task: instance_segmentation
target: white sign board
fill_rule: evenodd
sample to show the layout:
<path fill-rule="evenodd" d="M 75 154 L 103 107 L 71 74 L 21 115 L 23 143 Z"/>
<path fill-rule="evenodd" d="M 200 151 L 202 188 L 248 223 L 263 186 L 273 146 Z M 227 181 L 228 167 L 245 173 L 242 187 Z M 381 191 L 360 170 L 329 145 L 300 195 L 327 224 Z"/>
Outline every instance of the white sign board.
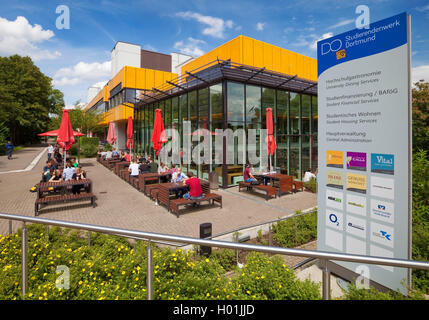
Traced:
<path fill-rule="evenodd" d="M 318 250 L 364 255 L 406 259 L 410 259 L 411 185 L 411 149 L 410 56 L 410 17 L 403 13 L 371 24 L 369 29 L 356 29 L 318 42 L 318 104 L 319 108 L 318 155 Z M 410 283 L 408 269 L 368 265 L 370 279 L 386 287 L 406 293 L 406 289 L 401 282 Z M 354 272 L 361 269 L 358 263 L 334 262 Z"/>

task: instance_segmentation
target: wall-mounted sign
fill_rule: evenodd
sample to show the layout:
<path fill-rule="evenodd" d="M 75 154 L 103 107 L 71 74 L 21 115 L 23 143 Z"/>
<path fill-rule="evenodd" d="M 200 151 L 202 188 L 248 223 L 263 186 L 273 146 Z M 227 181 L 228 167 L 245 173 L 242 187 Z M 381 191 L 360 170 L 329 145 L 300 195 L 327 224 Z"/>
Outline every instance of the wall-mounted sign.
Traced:
<path fill-rule="evenodd" d="M 376 256 L 410 259 L 411 187 L 411 146 L 410 20 L 406 12 L 371 24 L 369 29 L 356 29 L 318 42 L 318 104 L 319 108 L 318 143 L 319 164 L 318 171 L 318 250 Z M 368 265 L 371 280 L 394 290 L 399 289 L 404 293 L 408 292 L 401 282 L 410 283 L 410 273 L 405 268 Z M 355 272 L 360 267 L 358 263 L 334 262 L 342 267 Z"/>

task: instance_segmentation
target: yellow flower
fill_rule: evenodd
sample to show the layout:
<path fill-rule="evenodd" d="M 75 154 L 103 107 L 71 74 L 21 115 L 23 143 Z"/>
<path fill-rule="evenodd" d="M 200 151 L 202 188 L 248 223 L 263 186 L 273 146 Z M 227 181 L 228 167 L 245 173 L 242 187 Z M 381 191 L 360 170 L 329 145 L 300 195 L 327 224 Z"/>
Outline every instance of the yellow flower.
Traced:
<path fill-rule="evenodd" d="M 208 257 L 207 259 L 206 257 L 205 262 L 207 262 L 208 264 L 209 260 Z"/>
<path fill-rule="evenodd" d="M 125 275 L 126 272 L 124 271 L 123 270 L 121 274 L 124 275 Z"/>
<path fill-rule="evenodd" d="M 209 297 L 210 295 L 210 293 L 207 293 L 206 296 Z"/>

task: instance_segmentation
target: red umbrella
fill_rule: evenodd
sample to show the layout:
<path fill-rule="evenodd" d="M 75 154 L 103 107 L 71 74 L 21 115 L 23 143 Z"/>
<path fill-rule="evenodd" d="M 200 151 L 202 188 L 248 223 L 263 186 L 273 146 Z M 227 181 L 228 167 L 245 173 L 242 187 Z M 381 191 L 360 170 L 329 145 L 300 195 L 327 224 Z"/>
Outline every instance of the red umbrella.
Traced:
<path fill-rule="evenodd" d="M 270 171 L 271 169 L 271 155 L 274 155 L 274 153 L 277 147 L 276 144 L 274 137 L 273 126 L 273 121 L 272 108 L 267 108 L 266 111 L 266 127 L 268 131 L 268 135 L 267 139 L 268 151 L 267 149 L 268 154 L 270 157 Z"/>
<path fill-rule="evenodd" d="M 114 123 L 112 122 L 110 122 L 109 125 L 107 137 L 107 142 L 112 145 L 113 144 L 115 143 L 117 138 L 115 130 Z"/>
<path fill-rule="evenodd" d="M 151 141 L 152 141 L 154 150 L 156 150 L 156 155 L 159 155 L 161 148 L 163 143 L 167 142 L 168 140 L 165 134 L 163 121 L 162 118 L 161 113 L 161 109 L 156 109 L 155 119 L 154 120 L 154 124 Z"/>
<path fill-rule="evenodd" d="M 57 138 L 57 143 L 58 143 L 63 147 L 64 153 L 64 166 L 65 168 L 66 154 L 66 150 L 70 148 L 70 147 L 75 141 L 71 124 L 69 116 L 69 110 L 65 109 L 64 108 L 62 119 Z"/>
<path fill-rule="evenodd" d="M 128 119 L 127 130 L 127 135 L 128 141 L 127 139 L 127 144 L 126 144 L 128 149 L 130 149 L 132 148 L 133 140 L 133 121 L 131 116 L 130 115 Z"/>
<path fill-rule="evenodd" d="M 57 130 L 54 130 L 38 134 L 38 136 L 58 136 L 59 129 L 55 129 Z M 73 131 L 73 136 L 85 136 L 85 134 L 75 131 Z"/>

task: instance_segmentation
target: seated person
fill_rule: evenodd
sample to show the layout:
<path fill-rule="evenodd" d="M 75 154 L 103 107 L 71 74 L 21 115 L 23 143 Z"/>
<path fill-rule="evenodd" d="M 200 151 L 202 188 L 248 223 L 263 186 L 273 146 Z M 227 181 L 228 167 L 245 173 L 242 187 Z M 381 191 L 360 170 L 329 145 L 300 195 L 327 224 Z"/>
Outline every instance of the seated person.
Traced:
<path fill-rule="evenodd" d="M 129 166 L 130 177 L 138 177 L 139 173 L 139 165 L 136 161 L 132 161 L 130 165 Z"/>
<path fill-rule="evenodd" d="M 141 163 L 146 162 L 146 159 L 142 154 L 139 158 L 139 162 Z"/>
<path fill-rule="evenodd" d="M 79 164 L 74 156 L 72 159 L 71 157 L 71 162 L 72 166 L 76 169 L 79 165 Z"/>
<path fill-rule="evenodd" d="M 158 174 L 164 174 L 168 173 L 169 169 L 162 161 L 160 165 L 158 168 Z M 162 181 L 160 182 L 166 183 L 168 179 L 167 176 L 162 176 L 160 180 Z"/>
<path fill-rule="evenodd" d="M 158 168 L 158 173 L 161 174 L 166 173 L 170 170 L 169 169 L 162 161 L 160 165 Z"/>
<path fill-rule="evenodd" d="M 145 161 L 143 161 L 140 165 L 139 167 L 140 173 L 150 173 L 150 168 L 149 164 Z"/>
<path fill-rule="evenodd" d="M 243 174 L 244 181 L 247 182 L 254 182 L 258 180 L 253 176 L 253 174 L 251 172 L 251 167 L 254 167 L 250 164 L 247 164 Z"/>
<path fill-rule="evenodd" d="M 183 195 L 183 198 L 192 200 L 195 199 L 199 199 L 204 198 L 205 195 L 204 195 L 202 191 L 200 182 L 198 178 L 194 176 L 192 172 L 188 172 L 188 178 L 184 180 L 184 182 L 189 188 L 189 192 Z"/>
<path fill-rule="evenodd" d="M 172 174 L 176 172 L 176 168 L 174 163 L 173 165 L 172 163 L 171 168 L 168 172 L 168 173 Z"/>
<path fill-rule="evenodd" d="M 64 181 L 67 181 L 72 179 L 74 174 L 75 174 L 75 168 L 72 166 L 71 161 L 67 161 L 66 166 L 63 171 L 63 175 Z"/>
<path fill-rule="evenodd" d="M 175 183 L 183 181 L 183 180 L 189 178 L 184 174 L 183 174 L 181 169 L 179 166 L 176 171 L 176 172 L 173 173 L 171 181 Z"/>
<path fill-rule="evenodd" d="M 173 173 L 172 177 L 171 182 L 176 183 L 180 183 L 184 181 L 184 180 L 188 178 L 185 174 L 183 174 L 180 167 L 178 167 L 176 171 L 176 172 Z M 178 188 L 173 190 L 175 192 L 176 198 L 181 198 L 183 195 L 183 190 L 180 188 Z"/>
<path fill-rule="evenodd" d="M 54 174 L 55 170 L 53 167 L 50 167 L 48 170 L 43 173 L 43 182 L 49 182 L 51 178 Z"/>
<path fill-rule="evenodd" d="M 312 178 L 316 179 L 316 175 L 313 173 L 311 169 L 310 169 L 306 172 L 305 173 L 303 178 L 303 182 L 309 182 Z"/>
<path fill-rule="evenodd" d="M 81 180 L 86 179 L 86 173 L 79 167 L 77 167 L 72 179 L 75 180 Z M 75 194 L 80 194 L 80 191 L 83 186 L 83 184 L 78 184 L 80 185 L 73 185 L 72 188 L 72 193 Z"/>
<path fill-rule="evenodd" d="M 58 169 L 54 171 L 54 175 L 50 178 L 49 182 L 59 182 L 63 181 L 63 178 L 60 170 Z"/>
<path fill-rule="evenodd" d="M 119 155 L 118 150 L 117 152 L 116 148 L 113 148 L 112 153 L 112 157 L 118 157 Z"/>
<path fill-rule="evenodd" d="M 131 156 L 129 152 L 126 152 L 125 156 L 124 154 L 125 161 L 130 162 L 131 160 Z"/>
<path fill-rule="evenodd" d="M 149 161 L 150 172 L 153 173 L 157 173 L 158 171 L 158 164 L 156 163 L 150 158 Z"/>
<path fill-rule="evenodd" d="M 112 159 L 112 151 L 110 150 L 109 149 L 106 153 L 105 158 L 106 160 L 111 159 Z"/>

